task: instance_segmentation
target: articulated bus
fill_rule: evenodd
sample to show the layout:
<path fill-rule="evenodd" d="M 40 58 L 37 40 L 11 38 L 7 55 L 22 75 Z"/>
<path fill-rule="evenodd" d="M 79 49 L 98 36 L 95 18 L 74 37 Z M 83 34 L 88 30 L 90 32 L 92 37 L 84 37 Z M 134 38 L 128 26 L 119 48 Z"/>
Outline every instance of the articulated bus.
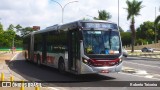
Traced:
<path fill-rule="evenodd" d="M 117 24 L 110 22 L 98 20 L 92 20 L 94 21 L 86 20 L 81 20 L 69 23 L 60 25 L 55 25 L 45 28 L 45 29 L 33 32 L 26 36 L 25 35 L 23 43 L 24 45 L 24 51 L 23 49 L 24 55 L 26 60 L 29 61 L 36 63 L 38 65 L 44 65 L 56 68 L 61 72 L 63 73 L 65 72 L 69 72 L 75 74 L 93 74 L 117 72 L 121 71 L 122 65 L 122 44 Z"/>

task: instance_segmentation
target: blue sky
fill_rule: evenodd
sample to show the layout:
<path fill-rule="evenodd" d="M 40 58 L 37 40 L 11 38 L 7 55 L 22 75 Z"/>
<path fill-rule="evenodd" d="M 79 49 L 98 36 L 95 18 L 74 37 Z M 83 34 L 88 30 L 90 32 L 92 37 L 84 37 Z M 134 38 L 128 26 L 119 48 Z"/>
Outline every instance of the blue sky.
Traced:
<path fill-rule="evenodd" d="M 23 27 L 32 26 L 36 25 L 41 26 L 42 29 L 48 26 L 50 26 L 56 24 L 60 24 L 61 22 L 61 7 L 56 3 L 52 1 L 48 0 L 1 0 L 0 7 L 0 21 L 4 26 L 4 28 L 7 28 L 9 24 L 17 25 L 18 24 L 22 25 Z M 105 10 L 111 14 L 112 16 L 112 18 L 108 21 L 112 21 L 116 23 L 118 22 L 118 0 L 77 0 L 78 2 L 71 3 L 66 6 L 64 10 L 64 23 L 70 22 L 81 19 L 85 17 L 86 18 L 92 19 L 92 17 L 98 16 L 98 10 Z M 136 20 L 135 23 L 136 27 L 137 27 L 145 21 L 154 21 L 155 17 L 155 7 L 157 7 L 156 14 L 159 15 L 160 15 L 160 11 L 159 13 L 158 9 L 160 6 L 160 0 L 141 0 L 144 2 L 142 3 L 145 7 L 141 10 L 140 14 L 142 14 L 134 19 Z M 127 14 L 124 8 L 126 8 L 126 0 L 119 0 L 120 2 L 120 25 L 125 31 L 129 29 L 129 27 L 130 21 L 127 21 L 126 16 L 127 18 Z M 69 2 L 76 1 L 74 0 L 54 0 L 60 3 L 63 6 Z"/>

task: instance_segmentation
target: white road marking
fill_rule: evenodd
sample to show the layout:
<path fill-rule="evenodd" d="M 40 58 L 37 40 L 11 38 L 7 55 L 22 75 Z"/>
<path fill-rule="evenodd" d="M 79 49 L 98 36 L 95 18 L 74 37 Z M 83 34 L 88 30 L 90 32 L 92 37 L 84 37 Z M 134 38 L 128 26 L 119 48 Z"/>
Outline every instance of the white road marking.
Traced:
<path fill-rule="evenodd" d="M 134 74 L 132 74 L 120 72 L 118 73 L 123 74 L 133 76 L 146 78 L 148 77 L 141 76 Z M 160 80 L 159 78 L 153 78 L 153 77 L 150 79 L 159 80 Z"/>
<path fill-rule="evenodd" d="M 151 78 L 160 80 L 159 78 L 155 78 L 156 77 L 158 77 L 156 76 L 160 77 L 160 75 L 159 74 L 147 73 L 147 71 L 143 70 L 141 70 L 135 69 L 135 73 L 131 74 L 133 73 L 129 73 L 121 72 L 124 74 L 136 76 L 147 78 Z M 133 69 L 135 68 L 130 68 Z M 125 66 L 124 68 L 126 68 Z M 129 68 L 128 66 L 127 68 Z"/>
<path fill-rule="evenodd" d="M 15 58 L 15 57 L 19 56 L 17 55 L 21 53 L 18 53 L 15 55 L 14 56 L 10 61 L 14 60 Z"/>
<path fill-rule="evenodd" d="M 139 65 L 145 66 L 149 67 L 160 68 L 160 67 L 156 66 L 149 65 L 145 64 L 141 64 L 132 62 L 125 62 L 128 63 Z"/>
<path fill-rule="evenodd" d="M 144 77 L 149 78 L 153 78 L 153 76 L 151 75 L 147 75 Z"/>
<path fill-rule="evenodd" d="M 59 90 L 59 89 L 52 87 L 46 87 L 50 90 Z"/>
<path fill-rule="evenodd" d="M 158 74 L 154 74 L 154 76 L 156 76 L 160 77 L 160 75 Z"/>
<path fill-rule="evenodd" d="M 142 70 L 138 70 L 137 72 L 136 70 L 136 74 L 138 74 L 143 75 L 148 74 L 147 71 Z"/>

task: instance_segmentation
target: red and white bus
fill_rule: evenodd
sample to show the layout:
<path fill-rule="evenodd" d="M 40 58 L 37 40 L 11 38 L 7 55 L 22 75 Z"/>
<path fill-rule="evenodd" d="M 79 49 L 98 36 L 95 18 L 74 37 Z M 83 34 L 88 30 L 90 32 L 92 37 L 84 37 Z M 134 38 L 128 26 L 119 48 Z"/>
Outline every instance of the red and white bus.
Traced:
<path fill-rule="evenodd" d="M 78 21 L 77 21 L 61 25 L 55 25 L 48 27 L 43 30 L 36 31 L 24 37 L 24 55 L 26 60 L 36 63 L 39 65 L 44 65 L 52 67 L 59 69 L 60 72 L 70 72 L 76 74 L 85 74 L 100 73 L 104 73 L 117 72 L 121 71 L 122 65 L 122 44 L 120 36 L 120 33 L 118 29 L 117 24 L 110 22 L 98 20 L 88 21 L 90 20 L 80 20 Z"/>

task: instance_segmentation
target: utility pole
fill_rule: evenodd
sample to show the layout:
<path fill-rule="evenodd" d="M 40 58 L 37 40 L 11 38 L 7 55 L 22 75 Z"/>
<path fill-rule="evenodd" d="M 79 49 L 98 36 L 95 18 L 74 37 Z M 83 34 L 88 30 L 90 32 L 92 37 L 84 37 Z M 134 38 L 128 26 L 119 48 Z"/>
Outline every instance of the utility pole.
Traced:
<path fill-rule="evenodd" d="M 118 1 L 118 29 L 119 27 L 119 0 Z"/>
<path fill-rule="evenodd" d="M 157 43 L 156 31 L 156 24 L 155 27 L 155 43 Z M 156 18 L 156 6 L 155 8 L 155 20 Z"/>

